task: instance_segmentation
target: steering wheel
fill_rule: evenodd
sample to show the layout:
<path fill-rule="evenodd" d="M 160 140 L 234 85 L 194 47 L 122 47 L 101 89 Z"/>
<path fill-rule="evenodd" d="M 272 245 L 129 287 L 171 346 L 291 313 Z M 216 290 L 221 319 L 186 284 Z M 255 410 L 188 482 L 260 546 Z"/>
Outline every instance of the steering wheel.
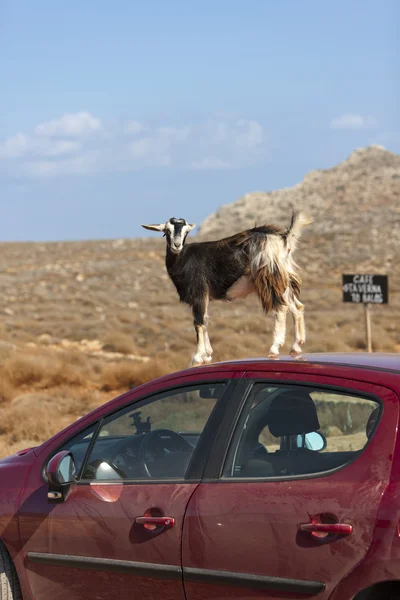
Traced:
<path fill-rule="evenodd" d="M 167 437 L 169 442 L 172 442 L 174 452 L 179 451 L 184 453 L 189 452 L 193 452 L 193 446 L 181 435 L 169 429 L 157 429 L 145 434 L 139 447 L 137 460 L 143 470 L 145 475 L 150 478 L 154 476 L 151 472 L 151 466 L 149 467 L 147 455 L 152 455 L 157 461 L 157 455 L 159 452 L 160 447 L 164 450 L 169 448 L 170 444 L 165 440 L 163 438 Z M 158 448 L 153 447 L 157 444 Z"/>
<path fill-rule="evenodd" d="M 128 479 L 132 478 L 132 473 L 129 473 L 129 463 L 127 466 L 128 471 L 125 471 L 125 467 L 117 464 L 116 459 L 121 455 L 125 455 L 133 450 L 135 455 L 136 453 L 135 447 L 137 448 L 140 442 L 136 436 L 127 436 L 118 442 L 112 449 L 112 454 L 105 458 L 105 462 L 118 474 L 121 479 Z"/>

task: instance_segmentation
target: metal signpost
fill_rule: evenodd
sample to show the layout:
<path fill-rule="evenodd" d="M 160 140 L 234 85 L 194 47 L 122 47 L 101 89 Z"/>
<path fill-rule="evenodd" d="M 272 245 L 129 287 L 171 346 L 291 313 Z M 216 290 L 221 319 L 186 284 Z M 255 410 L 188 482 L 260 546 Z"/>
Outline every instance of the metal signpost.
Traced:
<path fill-rule="evenodd" d="M 342 274 L 342 280 L 343 302 L 347 302 L 357 304 L 363 304 L 365 312 L 365 321 L 367 344 L 367 348 L 368 352 L 372 352 L 370 309 L 371 304 L 388 304 L 388 276 L 386 275 Z"/>

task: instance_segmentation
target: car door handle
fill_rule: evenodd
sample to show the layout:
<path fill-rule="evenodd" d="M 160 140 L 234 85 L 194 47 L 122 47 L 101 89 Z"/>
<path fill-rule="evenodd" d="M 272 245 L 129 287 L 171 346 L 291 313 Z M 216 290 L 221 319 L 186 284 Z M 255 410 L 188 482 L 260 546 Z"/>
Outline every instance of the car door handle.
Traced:
<path fill-rule="evenodd" d="M 154 527 L 173 527 L 175 524 L 175 519 L 172 517 L 159 517 L 144 516 L 140 517 L 135 517 L 135 523 L 144 525 L 144 527 L 150 529 L 154 529 Z"/>
<path fill-rule="evenodd" d="M 353 530 L 353 526 L 349 524 L 337 523 L 308 523 L 300 525 L 300 530 L 304 532 L 309 532 L 316 537 L 320 537 L 319 533 L 320 534 L 339 535 L 346 536 L 351 534 Z"/>

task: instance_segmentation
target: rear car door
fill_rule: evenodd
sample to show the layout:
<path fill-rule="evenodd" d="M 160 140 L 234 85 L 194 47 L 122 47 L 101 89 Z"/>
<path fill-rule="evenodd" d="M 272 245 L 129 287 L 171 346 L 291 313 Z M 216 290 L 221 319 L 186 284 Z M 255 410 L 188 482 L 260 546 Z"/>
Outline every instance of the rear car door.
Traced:
<path fill-rule="evenodd" d="M 39 465 L 31 471 L 21 502 L 19 522 L 27 575 L 34 599 L 81 600 L 92 598 L 98 600 L 153 599 L 184 599 L 181 564 L 181 538 L 184 516 L 187 504 L 201 477 L 209 447 L 236 382 L 226 373 L 218 373 L 184 385 L 182 381 L 170 382 L 168 388 L 130 402 L 77 434 L 59 448 L 71 451 L 77 464 L 79 475 L 66 500 L 57 504 L 47 502 L 47 487 Z"/>
<path fill-rule="evenodd" d="M 276 373 L 260 373 L 247 373 L 248 387 L 243 382 L 230 406 L 231 411 L 216 442 L 204 480 L 191 497 L 185 519 L 183 541 L 183 570 L 187 600 L 204 600 L 212 597 L 237 599 L 262 598 L 294 599 L 308 597 L 329 598 L 336 585 L 364 558 L 371 544 L 378 507 L 389 478 L 398 421 L 398 398 L 391 390 L 376 384 L 314 374 Z"/>

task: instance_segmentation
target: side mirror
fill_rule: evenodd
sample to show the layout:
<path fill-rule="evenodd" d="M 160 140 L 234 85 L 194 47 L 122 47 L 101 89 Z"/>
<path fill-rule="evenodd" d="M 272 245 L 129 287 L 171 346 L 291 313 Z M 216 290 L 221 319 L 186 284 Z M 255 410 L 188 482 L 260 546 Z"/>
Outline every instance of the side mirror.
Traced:
<path fill-rule="evenodd" d="M 318 431 L 314 431 L 306 434 L 305 437 L 305 448 L 315 451 L 321 451 L 326 448 L 327 442 L 325 437 L 322 433 Z M 300 434 L 297 438 L 297 443 L 298 447 L 302 447 L 302 437 Z"/>
<path fill-rule="evenodd" d="M 47 465 L 46 472 L 48 480 L 48 499 L 51 501 L 56 501 L 58 502 L 66 500 L 70 491 L 71 485 L 75 480 L 76 474 L 76 470 L 72 455 L 69 451 L 61 451 L 52 457 Z"/>

